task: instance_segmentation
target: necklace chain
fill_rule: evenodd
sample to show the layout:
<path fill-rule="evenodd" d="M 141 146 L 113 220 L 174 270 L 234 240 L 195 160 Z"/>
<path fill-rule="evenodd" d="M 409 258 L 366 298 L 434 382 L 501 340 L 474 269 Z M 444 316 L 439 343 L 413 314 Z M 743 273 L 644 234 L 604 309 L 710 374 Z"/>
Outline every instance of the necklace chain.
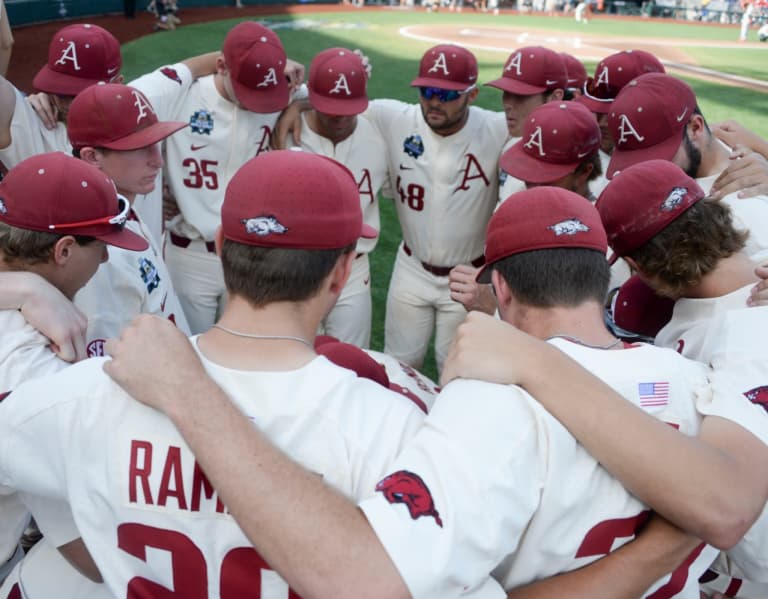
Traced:
<path fill-rule="evenodd" d="M 597 345 L 588 343 L 576 337 L 568 335 L 562 334 L 557 334 L 549 337 L 547 340 L 548 341 L 555 338 L 561 338 L 583 346 L 588 347 L 593 349 L 608 350 L 613 348 L 617 346 L 622 340 L 618 338 L 612 342 L 604 345 Z"/>
<path fill-rule="evenodd" d="M 298 336 L 280 335 L 263 335 L 236 331 L 225 327 L 219 324 L 214 324 L 213 327 L 221 330 L 231 335 L 246 338 L 264 340 L 283 340 L 296 341 L 302 343 L 312 349 L 313 347 L 311 343 L 306 339 Z"/>

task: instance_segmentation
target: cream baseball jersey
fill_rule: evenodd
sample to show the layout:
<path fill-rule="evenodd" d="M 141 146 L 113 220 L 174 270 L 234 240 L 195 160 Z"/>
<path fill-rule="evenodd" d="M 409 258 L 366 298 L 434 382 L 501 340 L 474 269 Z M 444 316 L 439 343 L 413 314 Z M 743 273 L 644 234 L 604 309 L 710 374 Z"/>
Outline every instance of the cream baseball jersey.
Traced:
<path fill-rule="evenodd" d="M 107 338 L 119 336 L 121 330 L 140 313 L 154 314 L 172 320 L 184 333 L 189 334 L 189 328 L 163 259 L 149 231 L 134 212 L 124 226 L 145 238 L 149 244 L 148 250 L 132 251 L 112 246 L 109 250 L 109 260 L 101 265 L 94 276 L 75 296 L 75 304 L 88 316 L 88 326 L 86 336 L 87 349 L 89 357 L 104 355 L 103 346 Z"/>
<path fill-rule="evenodd" d="M 519 388 L 461 379 L 446 385 L 419 432 L 376 487 L 377 494 L 359 504 L 415 597 L 449 597 L 491 571 L 506 590 L 588 564 L 630 540 L 647 516 L 647 508 L 625 490 L 536 400 Z M 551 341 L 605 381 L 632 403 L 687 434 L 697 434 L 700 420 L 694 406 L 696 394 L 707 385 L 706 368 L 666 350 L 643 345 L 612 351 L 589 348 L 556 338 Z M 681 569 L 655 584 L 656 597 L 698 597 L 698 577 L 715 557 L 717 551 L 701 545 Z"/>
<path fill-rule="evenodd" d="M 390 382 L 404 389 L 411 395 L 418 399 L 428 411 L 432 408 L 440 389 L 436 383 L 420 372 L 385 353 L 372 350 L 365 350 L 367 354 L 384 367 Z"/>
<path fill-rule="evenodd" d="M 432 131 L 425 121 L 418 104 L 407 104 L 393 100 L 376 100 L 371 102 L 365 114 L 376 126 L 387 144 L 390 182 L 405 242 L 419 260 L 433 265 L 448 266 L 471 262 L 483 254 L 485 229 L 497 202 L 498 194 L 498 160 L 507 137 L 505 114 L 470 106 L 468 120 L 461 130 L 444 138 Z"/>
<path fill-rule="evenodd" d="M 289 593 L 287 586 L 261 559 L 224 507 L 177 430 L 163 415 L 132 400 L 103 371 L 102 359 L 92 359 L 15 389 L 0 405 L 0 485 L 69 500 L 75 520 L 111 592 L 118 597 L 169 594 L 192 599 L 199 597 L 242 597 L 255 592 L 265 599 L 284 599 Z M 375 484 L 407 438 L 411 437 L 422 422 L 422 414 L 410 401 L 319 357 L 300 369 L 286 372 L 247 372 L 220 367 L 203 357 L 205 368 L 239 408 L 281 448 L 340 491 L 359 498 Z"/>
<path fill-rule="evenodd" d="M 499 170 L 499 188 L 498 197 L 500 203 L 504 202 L 510 195 L 526 189 L 525 183 L 509 174 L 500 167 Z M 510 139 L 509 139 L 502 149 L 501 154 L 505 152 L 521 139 L 520 137 L 515 137 Z"/>

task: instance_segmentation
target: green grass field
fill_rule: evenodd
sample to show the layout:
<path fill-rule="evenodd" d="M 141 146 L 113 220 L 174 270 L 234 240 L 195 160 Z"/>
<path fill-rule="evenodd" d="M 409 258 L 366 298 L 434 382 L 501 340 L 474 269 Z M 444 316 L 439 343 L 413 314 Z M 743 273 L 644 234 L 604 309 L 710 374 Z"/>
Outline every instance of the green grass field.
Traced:
<path fill-rule="evenodd" d="M 339 46 L 362 49 L 373 64 L 373 74 L 369 84 L 369 94 L 372 98 L 389 97 L 411 102 L 416 101 L 416 96 L 409 83 L 417 71 L 420 55 L 433 43 L 416 41 L 401 36 L 397 31 L 405 25 L 455 23 L 463 26 L 514 27 L 532 31 L 555 30 L 573 36 L 576 25 L 571 17 L 438 13 L 362 10 L 357 12 L 326 13 L 276 16 L 264 19 L 278 31 L 290 57 L 309 65 L 313 56 L 324 48 Z M 768 43 L 759 47 L 712 47 L 718 42 L 736 40 L 737 28 L 685 23 L 616 20 L 607 18 L 591 20 L 588 29 L 580 28 L 576 32 L 628 37 L 681 38 L 706 41 L 700 46 L 686 47 L 685 51 L 703 67 L 763 80 L 768 79 Z M 123 47 L 124 72 L 128 80 L 159 66 L 219 48 L 227 31 L 239 20 L 227 20 L 181 27 L 173 32 L 154 34 L 127 44 Z M 696 92 L 703 112 L 710 122 L 735 118 L 763 136 L 768 138 L 768 120 L 765 115 L 768 104 L 768 94 L 750 90 L 684 77 Z M 372 348 L 383 348 L 384 306 L 387 286 L 400 234 L 393 207 L 389 202 L 382 202 L 382 230 L 380 242 L 372 256 L 374 307 Z M 498 77 L 508 52 L 475 51 L 480 65 L 480 82 Z M 478 105 L 495 110 L 501 109 L 500 91 L 484 87 L 478 98 Z M 436 377 L 431 353 L 424 368 L 426 374 Z M 589 73 L 594 70 L 595 61 L 584 61 Z"/>

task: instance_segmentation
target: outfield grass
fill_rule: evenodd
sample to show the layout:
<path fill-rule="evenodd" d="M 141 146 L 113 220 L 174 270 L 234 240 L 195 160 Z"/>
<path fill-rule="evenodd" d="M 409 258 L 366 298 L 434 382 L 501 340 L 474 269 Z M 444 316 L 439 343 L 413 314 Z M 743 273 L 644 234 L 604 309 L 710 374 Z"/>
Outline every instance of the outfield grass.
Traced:
<path fill-rule="evenodd" d="M 267 19 L 277 30 L 290 56 L 308 66 L 313 56 L 322 49 L 334 46 L 361 48 L 370 58 L 374 70 L 368 89 L 371 97 L 389 97 L 411 102 L 417 99 L 409 84 L 417 71 L 420 55 L 433 44 L 401 37 L 397 31 L 405 25 L 431 23 L 459 23 L 463 25 L 525 28 L 531 30 L 557 29 L 570 36 L 582 33 L 632 37 L 701 39 L 713 42 L 735 40 L 739 32 L 735 27 L 607 19 L 592 20 L 587 27 L 580 27 L 569 17 L 439 13 L 364 10 L 355 12 L 290 15 L 282 15 Z M 124 72 L 128 80 L 164 64 L 219 48 L 227 31 L 240 20 L 227 20 L 182 27 L 173 32 L 157 33 L 126 44 L 123 48 Z M 768 94 L 684 77 L 696 92 L 703 112 L 710 122 L 733 117 L 763 136 L 768 138 L 768 120 L 765 116 Z M 400 232 L 393 206 L 388 202 L 382 202 L 382 230 L 379 245 L 371 257 L 374 309 L 372 347 L 380 350 L 383 346 L 384 303 L 395 252 L 400 239 Z M 704 67 L 764 80 L 768 78 L 768 44 L 757 48 L 718 48 L 703 46 L 685 47 L 685 51 Z M 476 50 L 480 68 L 480 82 L 498 77 L 508 53 Z M 482 107 L 497 110 L 501 108 L 500 91 L 483 87 L 477 102 Z M 432 377 L 436 376 L 431 354 L 423 371 Z M 594 70 L 594 62 L 584 61 L 589 73 Z"/>

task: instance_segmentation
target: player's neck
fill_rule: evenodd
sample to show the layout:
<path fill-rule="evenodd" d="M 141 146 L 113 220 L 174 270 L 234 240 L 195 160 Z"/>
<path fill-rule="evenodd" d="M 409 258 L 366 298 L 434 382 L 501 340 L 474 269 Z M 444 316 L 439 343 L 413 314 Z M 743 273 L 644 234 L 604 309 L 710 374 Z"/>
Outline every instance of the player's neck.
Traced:
<path fill-rule="evenodd" d="M 758 282 L 754 273 L 755 265 L 744 252 L 738 252 L 731 256 L 720 260 L 715 269 L 703 277 L 699 284 L 686 290 L 682 295 L 687 298 L 716 298 L 726 295 L 753 283 Z"/>
<path fill-rule="evenodd" d="M 617 340 L 607 329 L 604 323 L 602 307 L 597 302 L 589 301 L 574 307 L 557 306 L 552 308 L 543 308 L 527 307 L 514 324 L 523 331 L 537 338 L 546 339 L 553 337 L 560 337 L 569 338 L 587 346 L 598 347 L 608 347 Z"/>
<path fill-rule="evenodd" d="M 705 150 L 702 154 L 702 160 L 697 173 L 697 178 L 703 178 L 720 174 L 729 164 L 729 153 L 725 146 L 711 134 Z"/>

